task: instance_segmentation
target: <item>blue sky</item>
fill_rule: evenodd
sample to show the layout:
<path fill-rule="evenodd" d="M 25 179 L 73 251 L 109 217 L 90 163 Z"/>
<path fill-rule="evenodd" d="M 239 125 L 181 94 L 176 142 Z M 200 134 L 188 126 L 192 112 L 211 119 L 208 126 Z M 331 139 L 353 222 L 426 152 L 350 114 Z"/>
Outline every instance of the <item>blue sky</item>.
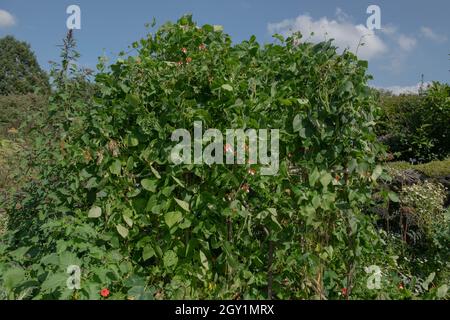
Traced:
<path fill-rule="evenodd" d="M 81 29 L 75 32 L 81 55 L 80 64 L 94 68 L 98 57 L 104 54 L 113 60 L 134 41 L 140 39 L 146 32 L 145 24 L 155 18 L 158 25 L 170 20 L 174 21 L 186 13 L 192 13 L 195 20 L 200 24 L 206 23 L 223 25 L 225 31 L 237 42 L 247 39 L 254 34 L 260 42 L 272 41 L 271 33 L 289 34 L 293 30 L 302 31 L 310 41 L 320 41 L 328 37 L 335 38 L 337 46 L 355 51 L 362 35 L 365 45 L 357 50 L 361 58 L 369 60 L 369 72 L 375 77 L 371 84 L 378 87 L 391 88 L 395 91 L 414 90 L 424 73 L 425 81 L 437 80 L 445 83 L 450 81 L 450 18 L 450 0 L 430 0 L 426 1 L 404 0 L 389 1 L 375 0 L 371 1 L 359 0 L 280 0 L 276 1 L 240 0 L 173 0 L 155 1 L 133 0 L 124 1 L 92 0 L 67 1 L 63 0 L 0 0 L 0 37 L 11 34 L 30 43 L 41 65 L 48 70 L 48 60 L 57 60 L 59 52 L 57 46 L 66 33 L 66 8 L 73 3 L 81 7 Z M 381 30 L 369 31 L 365 25 L 369 14 L 365 13 L 370 4 L 378 5 L 381 10 Z M 308 37 L 312 30 L 316 34 L 312 37 Z"/>

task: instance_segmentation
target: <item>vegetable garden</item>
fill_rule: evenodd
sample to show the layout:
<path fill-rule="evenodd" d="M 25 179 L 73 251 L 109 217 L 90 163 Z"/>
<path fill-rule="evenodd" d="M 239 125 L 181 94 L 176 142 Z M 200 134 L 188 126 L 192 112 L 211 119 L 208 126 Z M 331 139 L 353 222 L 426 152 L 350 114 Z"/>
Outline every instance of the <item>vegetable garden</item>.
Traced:
<path fill-rule="evenodd" d="M 276 34 L 274 43 L 262 45 L 253 37 L 236 45 L 220 26 L 209 25 L 197 26 L 190 16 L 184 16 L 175 23 L 167 23 L 155 32 L 132 44 L 133 51 L 110 65 L 100 59 L 95 77 L 73 66 L 73 38 L 66 39 L 61 65 L 55 65 L 52 75 L 54 86 L 47 106 L 36 113 L 30 134 L 34 145 L 22 151 L 30 176 L 17 191 L 4 196 L 2 207 L 7 215 L 7 229 L 0 239 L 0 298 L 9 299 L 363 299 L 448 299 L 449 271 L 449 210 L 445 208 L 446 190 L 439 184 L 419 183 L 407 188 L 391 186 L 404 174 L 384 164 L 389 150 L 377 137 L 394 129 L 388 127 L 392 115 L 380 107 L 380 100 L 368 85 L 367 63 L 348 51 L 338 55 L 332 41 L 315 44 L 305 42 L 299 33 L 287 38 Z M 192 131 L 194 121 L 202 121 L 204 129 L 279 129 L 279 174 L 272 176 L 261 175 L 261 164 L 230 165 L 184 164 L 176 166 L 169 162 L 172 131 L 182 128 Z M 434 111 L 445 134 L 436 130 L 430 133 L 435 147 L 418 147 L 422 154 L 448 156 L 449 86 L 436 84 L 425 99 L 437 101 Z M 68 288 L 68 267 L 76 265 L 81 269 L 80 288 Z M 399 149 L 404 160 L 413 152 Z M 427 134 L 428 126 L 423 126 L 422 137 Z"/>

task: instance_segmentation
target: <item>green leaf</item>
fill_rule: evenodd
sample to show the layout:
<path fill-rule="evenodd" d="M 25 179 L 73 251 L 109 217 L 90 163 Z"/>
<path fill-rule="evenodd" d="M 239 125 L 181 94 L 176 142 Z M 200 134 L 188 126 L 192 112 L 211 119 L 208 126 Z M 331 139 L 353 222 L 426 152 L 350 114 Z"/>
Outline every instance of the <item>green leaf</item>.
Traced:
<path fill-rule="evenodd" d="M 448 286 L 445 284 L 441 286 L 437 289 L 437 291 L 436 296 L 440 299 L 446 298 L 445 297 L 447 294 L 448 290 Z"/>
<path fill-rule="evenodd" d="M 389 192 L 388 195 L 389 199 L 393 202 L 397 203 L 401 201 L 400 200 L 397 194 L 393 192 Z"/>
<path fill-rule="evenodd" d="M 374 170 L 371 177 L 373 181 L 375 181 L 379 178 L 382 173 L 383 170 L 382 167 L 383 166 L 377 165 Z"/>
<path fill-rule="evenodd" d="M 127 294 L 129 297 L 129 299 L 138 300 L 154 300 L 154 290 L 148 291 L 146 291 L 146 288 L 142 285 L 137 285 L 139 286 L 134 286 L 129 290 L 128 290 Z"/>
<path fill-rule="evenodd" d="M 88 213 L 88 217 L 91 218 L 96 218 L 100 217 L 102 213 L 102 209 L 101 208 L 97 206 L 93 206 L 89 211 Z"/>
<path fill-rule="evenodd" d="M 358 65 L 362 67 L 367 69 L 368 67 L 368 61 L 364 60 L 359 60 L 358 63 Z"/>
<path fill-rule="evenodd" d="M 166 213 L 164 218 L 166 223 L 169 227 L 170 228 L 174 225 L 182 220 L 182 214 L 179 212 L 170 212 Z"/>
<path fill-rule="evenodd" d="M 133 225 L 133 220 L 129 217 L 125 215 L 123 215 L 123 218 L 126 224 L 131 228 Z"/>
<path fill-rule="evenodd" d="M 150 168 L 152 172 L 155 176 L 157 179 L 161 179 L 161 177 L 157 170 L 153 168 L 154 167 L 150 165 Z"/>
<path fill-rule="evenodd" d="M 127 165 L 126 166 L 128 171 L 131 171 L 134 167 L 134 160 L 133 156 L 130 156 L 127 161 Z"/>
<path fill-rule="evenodd" d="M 330 173 L 326 172 L 321 175 L 320 182 L 325 189 L 331 182 L 332 180 L 332 177 Z"/>
<path fill-rule="evenodd" d="M 214 32 L 218 32 L 223 31 L 223 26 L 221 25 L 213 25 L 213 28 Z"/>
<path fill-rule="evenodd" d="M 191 225 L 191 221 L 189 219 L 185 218 L 184 217 L 184 221 L 180 224 L 177 226 L 181 229 L 186 229 L 190 227 Z"/>
<path fill-rule="evenodd" d="M 434 272 L 432 272 L 422 284 L 423 289 L 428 290 L 430 284 L 431 284 L 435 277 L 436 273 Z"/>
<path fill-rule="evenodd" d="M 128 138 L 128 144 L 131 148 L 132 147 L 138 146 L 139 142 L 139 141 L 135 136 L 131 135 Z"/>
<path fill-rule="evenodd" d="M 155 256 L 155 251 L 152 246 L 148 245 L 144 247 L 142 256 L 144 261 L 148 260 L 149 259 L 154 256 Z"/>
<path fill-rule="evenodd" d="M 318 172 L 317 168 L 315 168 L 312 173 L 309 174 L 309 184 L 312 188 L 315 185 L 320 176 L 319 172 Z"/>
<path fill-rule="evenodd" d="M 65 273 L 57 273 L 53 274 L 50 274 L 40 287 L 41 290 L 46 291 L 52 292 L 57 289 L 66 286 L 67 279 L 69 278 L 69 275 Z"/>
<path fill-rule="evenodd" d="M 185 186 L 179 179 L 174 176 L 172 176 L 172 177 L 177 184 L 184 188 L 185 188 Z"/>
<path fill-rule="evenodd" d="M 25 271 L 21 268 L 11 268 L 6 271 L 3 275 L 3 286 L 7 289 L 11 290 L 22 281 L 25 277 Z"/>
<path fill-rule="evenodd" d="M 306 138 L 306 130 L 303 125 L 303 120 L 301 115 L 299 114 L 298 114 L 294 117 L 293 124 L 293 128 L 294 132 L 298 132 L 300 137 L 302 138 Z"/>
<path fill-rule="evenodd" d="M 229 92 L 233 91 L 233 87 L 231 85 L 227 84 L 224 84 L 220 87 L 223 89 L 227 91 L 231 91 Z"/>
<path fill-rule="evenodd" d="M 25 256 L 30 249 L 32 247 L 26 246 L 28 247 L 19 247 L 18 249 L 14 250 L 9 253 L 11 257 L 13 257 L 15 260 L 20 261 L 24 259 L 25 257 Z"/>
<path fill-rule="evenodd" d="M 189 204 L 186 202 L 182 200 L 175 198 L 174 198 L 175 200 L 181 208 L 183 208 L 185 211 L 190 212 Z"/>
<path fill-rule="evenodd" d="M 65 251 L 59 254 L 59 266 L 65 269 L 69 266 L 73 265 L 77 265 L 77 266 L 81 264 L 81 262 L 80 260 L 75 253 L 69 251 Z"/>
<path fill-rule="evenodd" d="M 133 94 L 128 94 L 126 97 L 126 98 L 131 105 L 135 107 L 137 107 L 141 104 L 140 103 L 139 97 Z"/>
<path fill-rule="evenodd" d="M 300 115 L 301 114 L 297 114 L 294 118 L 293 123 L 293 128 L 294 132 L 299 132 L 301 130 L 302 126 L 302 119 Z"/>
<path fill-rule="evenodd" d="M 112 174 L 116 175 L 120 175 L 121 171 L 121 164 L 120 160 L 116 159 L 110 166 L 109 169 Z"/>
<path fill-rule="evenodd" d="M 201 250 L 199 254 L 200 256 L 200 260 L 203 266 L 206 270 L 209 270 L 209 265 L 208 260 L 205 254 L 204 254 Z"/>
<path fill-rule="evenodd" d="M 123 83 L 119 83 L 120 88 L 126 93 L 128 93 L 130 89 L 128 86 Z"/>
<path fill-rule="evenodd" d="M 178 262 L 178 258 L 175 252 L 171 250 L 169 250 L 165 252 L 163 258 L 163 262 L 165 267 L 170 267 L 175 266 Z"/>
<path fill-rule="evenodd" d="M 290 106 L 292 105 L 292 101 L 289 99 L 281 99 L 279 100 L 282 105 L 285 106 Z"/>
<path fill-rule="evenodd" d="M 120 235 L 124 238 L 126 238 L 128 236 L 128 232 L 129 232 L 127 228 L 126 228 L 120 224 L 119 223 L 116 227 L 117 230 Z"/>
<path fill-rule="evenodd" d="M 143 179 L 141 182 L 142 187 L 146 190 L 150 191 L 150 192 L 154 193 L 156 192 L 157 182 L 156 180 L 148 179 Z"/>

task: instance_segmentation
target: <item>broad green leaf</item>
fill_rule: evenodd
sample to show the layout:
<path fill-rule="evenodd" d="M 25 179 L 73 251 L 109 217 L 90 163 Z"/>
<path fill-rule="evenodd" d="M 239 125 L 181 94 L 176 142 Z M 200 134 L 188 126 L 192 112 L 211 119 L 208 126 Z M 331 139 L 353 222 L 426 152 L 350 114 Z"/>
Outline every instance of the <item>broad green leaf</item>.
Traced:
<path fill-rule="evenodd" d="M 88 217 L 91 218 L 96 218 L 100 217 L 102 213 L 102 209 L 101 208 L 97 206 L 93 206 L 89 211 L 88 213 Z"/>
<path fill-rule="evenodd" d="M 178 225 L 179 228 L 182 229 L 186 229 L 190 227 L 191 225 L 191 220 L 190 220 L 186 218 L 184 218 L 183 222 Z"/>
<path fill-rule="evenodd" d="M 141 182 L 142 187 L 146 190 L 150 191 L 150 192 L 154 193 L 156 192 L 157 182 L 156 180 L 148 179 L 143 179 Z"/>
<path fill-rule="evenodd" d="M 175 198 L 174 198 L 175 200 L 181 208 L 182 208 L 186 211 L 188 212 L 190 211 L 189 204 L 186 202 L 182 200 Z"/>
<path fill-rule="evenodd" d="M 112 174 L 116 175 L 120 175 L 121 171 L 121 164 L 120 160 L 116 159 L 110 166 L 109 169 Z"/>
<path fill-rule="evenodd" d="M 139 140 L 135 136 L 131 135 L 128 138 L 128 145 L 132 147 L 138 146 L 139 144 Z"/>
<path fill-rule="evenodd" d="M 129 233 L 128 229 L 120 224 L 119 223 L 116 227 L 117 230 L 120 235 L 124 238 L 126 238 L 128 235 L 128 231 Z"/>
<path fill-rule="evenodd" d="M 223 31 L 223 26 L 221 25 L 213 25 L 213 28 L 214 32 L 218 32 Z"/>
<path fill-rule="evenodd" d="M 4 273 L 2 277 L 3 277 L 3 286 L 7 289 L 11 290 L 22 281 L 25 277 L 25 271 L 21 268 L 11 268 Z"/>
<path fill-rule="evenodd" d="M 123 218 L 126 224 L 131 228 L 133 226 L 133 222 L 132 218 L 127 216 L 128 215 L 123 215 Z"/>
<path fill-rule="evenodd" d="M 39 288 L 44 291 L 52 292 L 57 289 L 66 286 L 67 279 L 69 278 L 69 275 L 65 273 L 53 273 L 55 274 L 50 274 L 42 284 Z"/>
<path fill-rule="evenodd" d="M 134 286 L 130 289 L 128 290 L 127 295 L 128 295 L 128 299 L 133 300 L 154 300 L 154 290 L 147 291 L 145 287 L 142 285 L 137 285 L 139 286 Z"/>
<path fill-rule="evenodd" d="M 304 128 L 302 116 L 299 114 L 298 114 L 294 117 L 293 124 L 293 130 L 294 132 L 298 132 L 300 137 L 302 138 L 306 138 L 306 129 Z"/>
<path fill-rule="evenodd" d="M 397 203 L 401 201 L 400 200 L 398 196 L 395 192 L 389 192 L 388 195 L 389 199 L 393 202 Z"/>
<path fill-rule="evenodd" d="M 169 227 L 170 228 L 174 225 L 182 220 L 182 214 L 179 212 L 167 212 L 164 217 L 166 223 Z"/>
<path fill-rule="evenodd" d="M 431 284 L 435 277 L 436 273 L 434 272 L 432 272 L 422 284 L 422 287 L 426 290 L 428 290 L 430 284 Z"/>
<path fill-rule="evenodd" d="M 368 61 L 364 60 L 359 60 L 358 63 L 358 65 L 362 67 L 367 69 L 368 67 Z"/>
<path fill-rule="evenodd" d="M 441 286 L 437 289 L 436 296 L 440 299 L 442 299 L 446 297 L 448 290 L 448 286 L 445 284 Z"/>
<path fill-rule="evenodd" d="M 227 91 L 233 91 L 233 87 L 231 85 L 227 84 L 224 84 L 220 87 L 223 89 Z"/>
<path fill-rule="evenodd" d="M 126 166 L 128 171 L 131 171 L 134 167 L 134 160 L 133 156 L 130 156 L 127 161 L 127 165 Z"/>
<path fill-rule="evenodd" d="M 316 167 L 309 175 L 309 184 L 312 188 L 315 185 L 320 176 L 320 174 L 317 169 Z"/>
<path fill-rule="evenodd" d="M 28 247 L 19 247 L 18 249 L 14 250 L 9 253 L 10 255 L 11 256 L 18 261 L 24 260 L 25 256 L 30 249 L 32 247 L 26 246 Z"/>
<path fill-rule="evenodd" d="M 142 257 L 143 255 L 143 260 L 145 261 L 149 259 L 154 256 L 155 256 L 155 251 L 152 246 L 148 245 L 144 247 Z"/>
<path fill-rule="evenodd" d="M 326 172 L 321 174 L 320 182 L 325 189 L 331 182 L 332 180 L 332 177 L 330 173 Z"/>
<path fill-rule="evenodd" d="M 175 266 L 178 262 L 178 258 L 175 252 L 171 250 L 169 250 L 165 252 L 163 258 L 163 262 L 165 267 L 170 267 Z"/>
<path fill-rule="evenodd" d="M 371 177 L 373 181 L 375 181 L 379 178 L 382 173 L 383 170 L 382 167 L 383 166 L 377 165 L 374 170 Z"/>
<path fill-rule="evenodd" d="M 79 266 L 81 263 L 80 259 L 77 257 L 76 253 L 68 251 L 65 251 L 59 254 L 59 266 L 65 269 L 69 266 L 74 265 L 75 265 Z"/>
<path fill-rule="evenodd" d="M 135 107 L 139 107 L 140 103 L 140 101 L 139 97 L 133 94 L 128 94 L 126 97 L 126 98 L 131 105 Z"/>
<path fill-rule="evenodd" d="M 128 93 L 130 89 L 127 85 L 121 82 L 122 83 L 119 83 L 120 88 L 126 93 Z"/>

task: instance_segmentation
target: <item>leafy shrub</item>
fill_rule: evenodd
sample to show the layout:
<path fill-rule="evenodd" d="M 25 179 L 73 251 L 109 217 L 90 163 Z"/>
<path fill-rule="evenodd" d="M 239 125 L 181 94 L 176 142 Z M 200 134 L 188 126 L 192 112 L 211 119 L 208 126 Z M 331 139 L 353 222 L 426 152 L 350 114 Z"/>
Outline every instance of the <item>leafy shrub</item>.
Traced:
<path fill-rule="evenodd" d="M 32 116 L 37 113 L 41 113 L 46 107 L 48 101 L 48 97 L 34 94 L 27 94 L 25 95 L 16 95 L 0 96 L 0 135 L 4 137 L 8 136 L 12 137 L 17 136 L 16 131 L 23 129 L 25 134 L 33 125 L 33 121 L 30 121 Z M 12 129 L 13 133 L 11 134 L 7 132 Z"/>
<path fill-rule="evenodd" d="M 422 95 L 408 95 L 394 96 L 383 94 L 380 97 L 380 102 L 382 109 L 382 117 L 380 123 L 377 128 L 377 132 L 383 142 L 389 146 L 390 151 L 397 155 L 397 159 L 408 161 L 413 158 L 417 162 L 425 162 L 436 159 L 442 159 L 446 157 L 450 154 L 450 125 L 450 86 L 446 84 L 441 84 L 435 81 Z"/>
<path fill-rule="evenodd" d="M 47 93 L 50 89 L 47 75 L 40 67 L 34 54 L 30 48 L 29 44 L 17 40 L 11 36 L 7 36 L 0 39 L 0 95 L 8 95 L 15 94 L 19 95 L 23 94 L 34 93 L 37 91 L 41 91 L 41 93 Z"/>
<path fill-rule="evenodd" d="M 31 182 L 24 190 L 25 197 L 9 210 L 11 231 L 0 246 L 2 284 L 6 297 L 23 297 L 72 299 L 99 298 L 100 289 L 107 286 L 115 299 L 134 298 L 337 298 L 342 286 L 346 288 L 345 298 L 350 295 L 362 263 L 366 263 L 380 240 L 369 217 L 361 211 L 371 202 L 371 187 L 383 171 L 375 162 L 380 149 L 373 129 L 376 107 L 367 85 L 366 64 L 348 51 L 339 56 L 331 42 L 315 44 L 301 42 L 300 34 L 285 39 L 276 35 L 279 43 L 260 46 L 254 37 L 235 46 L 219 26 L 196 26 L 187 15 L 175 24 L 170 23 L 133 45 L 138 55 L 121 58 L 107 70 L 100 62 L 96 83 L 100 91 L 96 97 L 80 100 L 76 81 L 62 81 L 49 106 L 48 136 L 38 140 L 36 163 L 40 171 L 40 180 Z M 204 128 L 280 129 L 280 171 L 278 176 L 260 176 L 261 166 L 171 165 L 168 159 L 173 144 L 169 138 L 175 128 L 191 129 L 195 120 L 203 121 Z M 76 264 L 82 268 L 81 289 L 73 291 L 66 288 L 67 266 Z"/>
<path fill-rule="evenodd" d="M 429 239 L 433 239 L 436 233 L 436 230 L 449 223 L 445 218 L 443 205 L 446 197 L 445 189 L 442 185 L 429 182 L 421 183 L 403 187 L 402 191 L 401 200 L 402 205 L 400 214 L 406 219 L 404 232 L 408 232 L 408 228 L 413 226 L 417 228 L 420 234 Z"/>

